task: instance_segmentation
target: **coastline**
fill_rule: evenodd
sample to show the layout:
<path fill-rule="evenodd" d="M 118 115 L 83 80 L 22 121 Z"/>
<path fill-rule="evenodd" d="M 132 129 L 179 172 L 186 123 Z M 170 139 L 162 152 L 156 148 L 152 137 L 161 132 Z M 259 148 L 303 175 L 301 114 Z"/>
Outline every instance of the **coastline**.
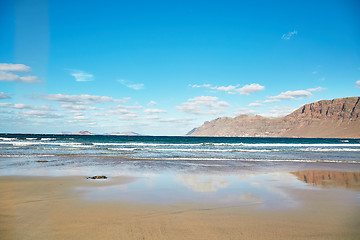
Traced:
<path fill-rule="evenodd" d="M 23 135 L 2 137 L 0 163 L 0 239 L 7 239 L 210 239 L 355 239 L 359 236 L 360 182 L 360 165 L 359 159 L 360 143 L 354 140 L 303 139 L 193 138 L 161 137 L 78 136 Z M 104 176 L 108 179 L 86 179 L 94 176 Z"/>

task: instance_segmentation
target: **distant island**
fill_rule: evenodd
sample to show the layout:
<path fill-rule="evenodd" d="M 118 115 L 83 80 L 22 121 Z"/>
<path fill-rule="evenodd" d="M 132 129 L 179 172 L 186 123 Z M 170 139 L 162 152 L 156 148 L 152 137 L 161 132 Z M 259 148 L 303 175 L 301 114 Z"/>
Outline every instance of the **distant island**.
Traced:
<path fill-rule="evenodd" d="M 94 135 L 94 134 L 88 131 L 80 131 L 76 133 L 73 134 L 78 135 Z"/>
<path fill-rule="evenodd" d="M 254 116 L 244 115 L 240 115 L 234 118 L 228 117 L 222 117 L 211 121 L 207 121 L 201 126 L 190 131 L 187 135 L 192 136 L 211 136 L 234 137 L 267 137 L 320 138 L 360 138 L 360 97 L 350 97 L 330 100 L 322 100 L 314 103 L 306 104 L 292 113 L 284 117 L 278 118 L 268 118 L 258 115 Z"/>

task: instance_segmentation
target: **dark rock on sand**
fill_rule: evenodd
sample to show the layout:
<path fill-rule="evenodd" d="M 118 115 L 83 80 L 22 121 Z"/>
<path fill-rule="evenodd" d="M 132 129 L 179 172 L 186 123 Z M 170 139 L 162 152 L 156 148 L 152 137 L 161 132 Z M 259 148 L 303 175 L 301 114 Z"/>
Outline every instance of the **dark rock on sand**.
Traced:
<path fill-rule="evenodd" d="M 106 179 L 109 177 L 105 176 L 94 176 L 90 177 L 87 177 L 87 179 Z"/>

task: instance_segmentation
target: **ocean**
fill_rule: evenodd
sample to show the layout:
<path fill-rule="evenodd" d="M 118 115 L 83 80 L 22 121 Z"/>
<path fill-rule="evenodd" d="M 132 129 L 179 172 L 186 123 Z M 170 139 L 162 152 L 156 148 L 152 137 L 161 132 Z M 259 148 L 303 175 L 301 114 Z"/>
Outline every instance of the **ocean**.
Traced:
<path fill-rule="evenodd" d="M 352 164 L 360 164 L 360 139 L 277 138 L 213 137 L 163 136 L 121 136 L 99 135 L 63 135 L 41 134 L 0 134 L 0 175 L 43 174 L 49 172 L 54 174 L 64 171 L 70 174 L 80 174 L 84 172 L 96 172 L 99 168 L 118 173 L 134 170 L 175 169 L 198 170 L 203 168 L 208 170 L 215 169 L 231 169 L 249 167 L 256 167 L 286 164 L 305 163 Z"/>

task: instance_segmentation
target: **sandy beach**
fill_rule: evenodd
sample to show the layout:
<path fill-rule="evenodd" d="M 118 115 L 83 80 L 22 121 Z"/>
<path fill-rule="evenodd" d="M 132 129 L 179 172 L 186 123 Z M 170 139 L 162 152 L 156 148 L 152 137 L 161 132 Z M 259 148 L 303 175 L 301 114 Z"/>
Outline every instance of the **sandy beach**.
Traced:
<path fill-rule="evenodd" d="M 240 182 L 250 182 L 256 188 L 265 183 L 265 189 L 276 185 L 276 194 L 286 196 L 286 201 L 279 201 L 272 197 L 259 199 L 240 187 L 232 189 L 242 200 L 220 201 L 228 196 L 224 193 L 214 196 L 214 192 L 222 192 L 213 185 L 209 186 L 209 181 L 198 181 L 200 187 L 188 190 L 190 199 L 197 194 L 208 194 L 217 201 L 195 201 L 183 200 L 182 193 L 176 186 L 172 189 L 163 187 L 153 188 L 151 192 L 158 192 L 157 197 L 150 196 L 154 201 L 147 201 L 145 196 L 150 193 L 140 189 L 131 190 L 131 185 L 142 183 L 139 177 L 120 176 L 105 180 L 90 180 L 82 176 L 62 177 L 34 177 L 4 176 L 0 177 L 0 214 L 0 239 L 357 239 L 360 235 L 359 202 L 359 184 L 356 173 L 350 173 L 336 186 L 316 186 L 316 181 L 305 183 L 295 175 L 285 173 L 294 177 L 291 181 L 296 182 L 293 188 L 283 180 L 265 179 L 262 183 L 251 178 Z M 350 179 L 355 177 L 349 188 L 340 185 Z M 324 175 L 324 172 L 306 172 L 311 175 Z M 225 176 L 216 176 L 219 183 Z M 201 175 L 195 175 L 192 179 L 200 179 Z M 191 179 L 190 175 L 186 175 L 183 179 Z M 107 196 L 108 192 L 112 192 L 111 197 Z M 167 200 L 176 198 L 180 201 Z M 304 177 L 304 171 L 299 174 Z M 180 179 L 178 175 L 174 179 Z"/>

